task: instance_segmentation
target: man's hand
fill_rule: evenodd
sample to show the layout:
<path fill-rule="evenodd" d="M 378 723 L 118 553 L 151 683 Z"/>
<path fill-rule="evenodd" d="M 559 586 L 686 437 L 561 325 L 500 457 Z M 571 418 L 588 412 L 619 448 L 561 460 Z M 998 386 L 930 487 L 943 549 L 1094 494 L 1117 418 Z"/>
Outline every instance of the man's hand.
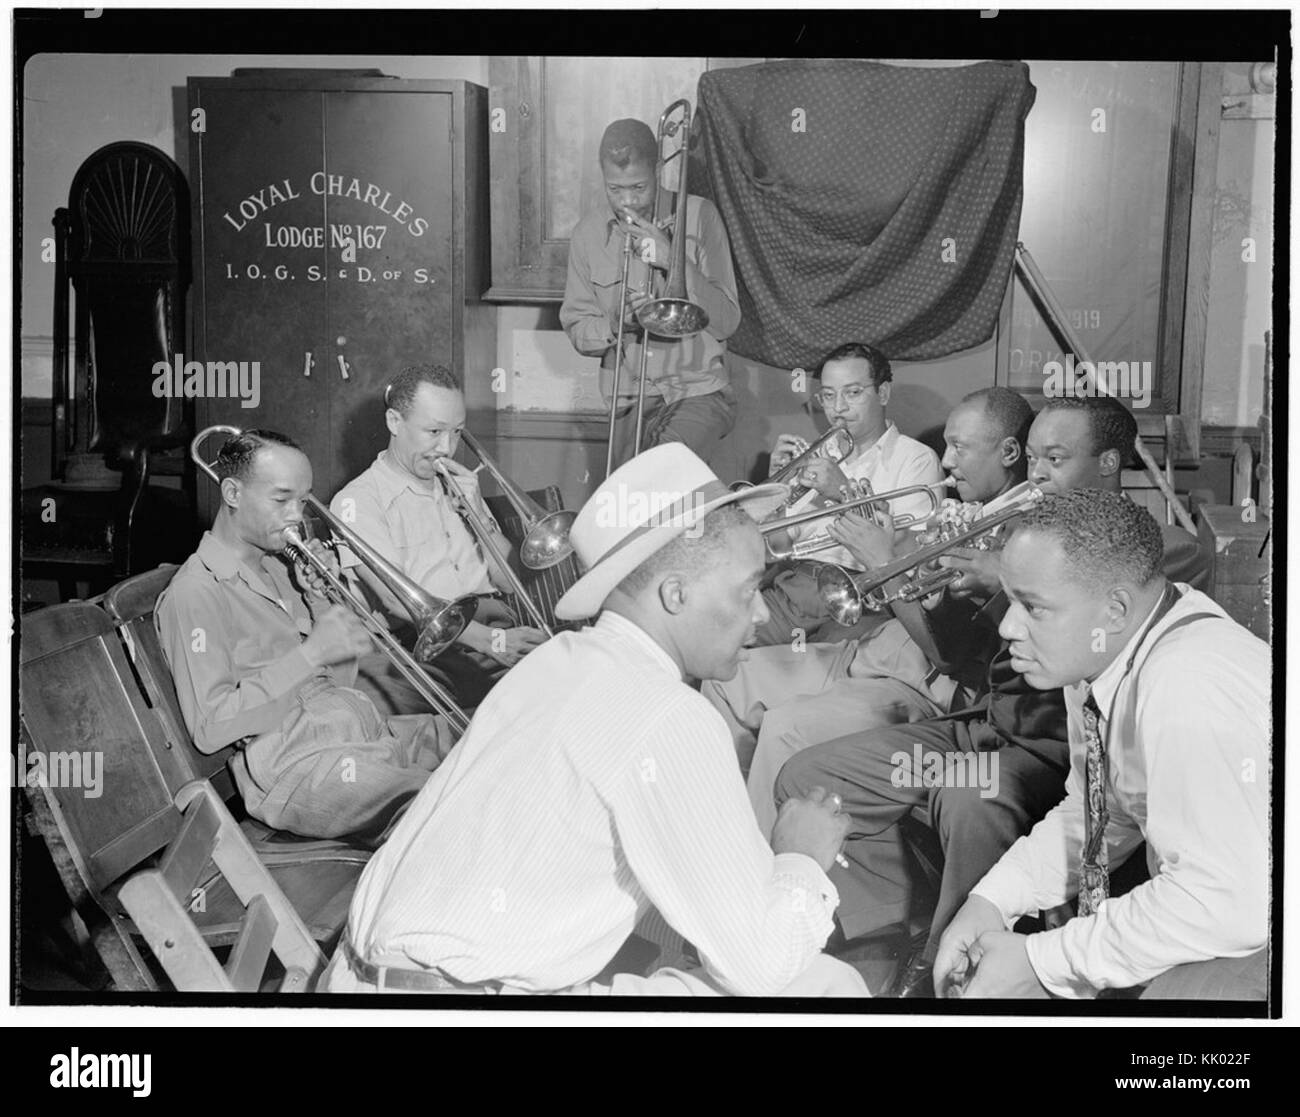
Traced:
<path fill-rule="evenodd" d="M 1049 994 L 1039 981 L 1027 955 L 1027 936 L 1001 930 L 984 932 L 970 950 L 971 963 L 974 967 L 974 974 L 968 981 L 962 996 L 966 998 L 988 998 L 1047 999 Z"/>
<path fill-rule="evenodd" d="M 936 995 L 940 997 L 961 995 L 958 991 L 970 978 L 975 966 L 971 953 L 976 943 L 984 933 L 1005 930 L 1005 923 L 997 907 L 989 901 L 977 895 L 970 895 L 942 935 L 936 956 L 933 972 Z M 949 993 L 950 985 L 954 991 Z"/>
<path fill-rule="evenodd" d="M 804 439 L 796 435 L 784 433 L 779 435 L 771 451 L 769 467 L 769 476 L 773 475 L 788 465 L 793 459 L 807 450 L 809 443 Z"/>
<path fill-rule="evenodd" d="M 640 325 L 637 315 L 639 311 L 651 301 L 650 296 L 644 290 L 637 288 L 629 288 L 624 320 L 625 328 L 638 329 Z"/>
<path fill-rule="evenodd" d="M 814 859 L 824 872 L 829 870 L 839 852 L 850 826 L 849 817 L 840 811 L 840 797 L 820 787 L 814 787 L 806 798 L 790 798 L 782 804 L 773 829 L 771 844 L 774 853 L 794 852 L 804 854 Z"/>
<path fill-rule="evenodd" d="M 328 597 L 329 590 L 328 583 L 314 565 L 306 562 L 294 564 L 294 571 L 300 588 L 306 593 L 321 598 Z M 322 564 L 334 574 L 336 578 L 340 576 L 340 566 L 336 555 L 320 541 L 314 538 L 306 541 L 306 547 Z"/>
<path fill-rule="evenodd" d="M 849 550 L 863 568 L 868 570 L 885 565 L 893 560 L 895 535 L 892 525 L 892 518 L 887 512 L 880 515 L 880 524 L 875 523 L 860 510 L 854 510 L 834 520 L 826 529 L 828 535 Z"/>
<path fill-rule="evenodd" d="M 956 598 L 974 597 L 987 600 L 1000 590 L 1001 551 L 986 551 L 968 547 L 957 547 L 939 557 L 939 566 L 961 570 L 961 577 L 949 585 L 949 592 Z"/>
<path fill-rule="evenodd" d="M 353 611 L 345 606 L 336 604 L 324 611 L 301 646 L 303 653 L 311 664 L 318 667 L 329 666 L 355 659 L 369 651 L 370 641 L 366 628 Z"/>
<path fill-rule="evenodd" d="M 507 667 L 513 666 L 527 653 L 547 640 L 546 634 L 535 628 L 529 627 L 515 627 L 512 628 L 493 629 L 484 649 L 485 653 Z"/>
<path fill-rule="evenodd" d="M 653 268 L 667 272 L 671 265 L 672 240 L 666 232 L 647 220 L 628 210 L 623 210 L 625 224 L 621 227 L 634 229 L 634 252 L 645 262 Z M 646 244 L 647 239 L 653 243 Z"/>
<path fill-rule="evenodd" d="M 796 479 L 797 483 L 814 489 L 825 499 L 838 502 L 844 499 L 841 490 L 851 485 L 850 479 L 845 475 L 837 463 L 822 457 L 815 457 L 803 467 Z"/>

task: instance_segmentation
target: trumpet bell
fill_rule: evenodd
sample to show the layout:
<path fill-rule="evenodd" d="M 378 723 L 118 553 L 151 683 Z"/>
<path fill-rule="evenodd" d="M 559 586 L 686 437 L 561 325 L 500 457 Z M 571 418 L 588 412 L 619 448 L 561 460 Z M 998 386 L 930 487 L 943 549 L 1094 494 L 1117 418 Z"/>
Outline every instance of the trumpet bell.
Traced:
<path fill-rule="evenodd" d="M 429 662 L 446 650 L 460 635 L 473 618 L 477 609 L 478 599 L 471 594 L 429 609 L 421 621 L 413 650 L 416 660 L 422 663 Z"/>
<path fill-rule="evenodd" d="M 556 565 L 574 553 L 569 537 L 577 514 L 566 509 L 544 516 L 528 530 L 520 546 L 520 561 L 528 568 L 534 570 L 546 570 Z"/>
<path fill-rule="evenodd" d="M 684 298 L 664 297 L 644 305 L 637 314 L 638 321 L 647 332 L 659 337 L 672 338 L 683 338 L 699 333 L 707 327 L 709 320 L 707 312 L 701 307 Z"/>

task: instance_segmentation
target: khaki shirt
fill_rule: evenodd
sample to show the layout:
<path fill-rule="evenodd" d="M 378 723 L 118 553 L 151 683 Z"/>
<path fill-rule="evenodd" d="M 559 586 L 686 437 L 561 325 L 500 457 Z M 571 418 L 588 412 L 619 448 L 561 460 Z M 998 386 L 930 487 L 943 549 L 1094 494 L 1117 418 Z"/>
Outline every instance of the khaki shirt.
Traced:
<path fill-rule="evenodd" d="M 210 754 L 243 739 L 279 731 L 285 718 L 311 684 L 350 686 L 356 677 L 356 661 L 328 668 L 310 665 L 300 646 L 313 627 L 313 610 L 328 607 L 323 599 L 305 598 L 292 584 L 287 563 L 276 556 L 267 556 L 260 571 L 245 565 L 225 543 L 206 531 L 195 554 L 183 564 L 157 602 L 154 622 L 170 667 L 183 716 L 198 749 Z"/>
<path fill-rule="evenodd" d="M 476 540 L 456 510 L 453 501 L 439 483 L 427 486 L 391 462 L 387 449 L 379 454 L 372 466 L 348 484 L 331 500 L 330 511 L 379 553 L 423 589 L 437 597 L 450 600 L 468 594 L 494 593 L 487 566 Z M 482 499 L 476 474 L 455 462 L 447 460 L 459 487 L 484 522 L 495 525 Z M 359 562 L 345 547 L 340 554 L 343 567 L 355 567 Z"/>
<path fill-rule="evenodd" d="M 686 247 L 686 288 L 689 299 L 703 307 L 710 319 L 707 328 L 692 337 L 677 339 L 651 338 L 647 371 L 647 394 L 661 396 L 666 403 L 719 391 L 727 386 L 730 378 L 724 365 L 725 341 L 739 326 L 741 317 L 728 239 L 721 216 L 711 200 L 689 195 L 685 225 Z M 559 320 L 579 353 L 602 357 L 601 392 L 608 400 L 615 357 L 625 235 L 606 205 L 598 212 L 586 215 L 571 236 L 565 295 Z M 619 386 L 619 399 L 635 399 L 642 344 L 631 327 L 624 330 L 625 355 Z M 634 244 L 628 282 L 630 290 L 647 290 L 651 267 L 640 258 Z M 665 273 L 655 272 L 661 283 Z"/>

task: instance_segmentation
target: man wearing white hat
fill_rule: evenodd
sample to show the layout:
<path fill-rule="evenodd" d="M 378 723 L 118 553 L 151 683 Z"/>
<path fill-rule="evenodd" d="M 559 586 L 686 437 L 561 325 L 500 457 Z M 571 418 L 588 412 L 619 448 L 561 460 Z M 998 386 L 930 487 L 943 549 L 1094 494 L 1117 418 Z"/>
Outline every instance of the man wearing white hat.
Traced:
<path fill-rule="evenodd" d="M 321 985 L 333 991 L 553 992 L 661 995 L 868 995 L 856 970 L 822 953 L 839 897 L 826 876 L 846 833 L 837 798 L 818 789 L 785 804 L 768 845 L 756 826 L 724 721 L 686 680 L 731 677 L 745 644 L 768 614 L 759 591 L 765 550 L 754 520 L 784 494 L 778 485 L 732 493 L 682 444 L 666 444 L 643 453 L 612 474 L 581 510 L 570 537 L 588 571 L 559 602 L 556 615 L 572 620 L 600 614 L 594 626 L 552 638 L 512 670 L 479 708 L 468 731 L 411 806 L 361 877 L 342 944 Z M 600 976 L 638 923 L 652 908 L 699 952 L 700 969 Z"/>

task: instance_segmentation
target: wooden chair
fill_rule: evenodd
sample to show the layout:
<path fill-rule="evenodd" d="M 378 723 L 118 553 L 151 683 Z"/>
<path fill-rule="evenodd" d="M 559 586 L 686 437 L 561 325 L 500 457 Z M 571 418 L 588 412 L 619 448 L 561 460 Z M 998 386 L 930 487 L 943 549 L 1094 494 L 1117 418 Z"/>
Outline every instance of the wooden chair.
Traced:
<path fill-rule="evenodd" d="M 269 958 L 273 951 L 285 970 L 275 992 L 309 992 L 325 965 L 325 957 L 210 783 L 201 780 L 182 787 L 175 802 L 182 812 L 181 826 L 154 868 L 144 869 L 127 878 L 117 896 L 177 990 L 208 992 L 257 992 L 262 989 Z M 237 937 L 224 967 L 217 959 L 194 914 L 204 903 L 210 880 L 208 866 L 214 862 L 245 909 Z"/>
<path fill-rule="evenodd" d="M 239 820 L 240 827 L 263 862 L 274 868 L 335 864 L 352 868 L 288 874 L 282 884 L 321 942 L 332 941 L 341 930 L 347 914 L 346 902 L 340 910 L 337 903 L 344 895 L 334 890 L 348 879 L 354 881 L 373 851 L 342 840 L 305 838 L 278 830 L 246 815 L 227 765 L 236 752 L 234 745 L 209 755 L 197 749 L 186 727 L 170 673 L 154 623 L 154 606 L 178 567 L 166 564 L 118 583 L 104 595 L 102 606 L 115 623 L 148 701 L 162 727 L 165 747 L 175 755 L 189 780 L 208 779 Z"/>
<path fill-rule="evenodd" d="M 159 978 L 139 953 L 137 928 L 120 898 L 120 888 L 138 870 L 148 867 L 180 837 L 197 778 L 190 753 L 171 741 L 135 670 L 109 613 L 93 603 L 78 602 L 49 607 L 23 617 L 20 660 L 20 781 L 26 788 L 35 828 L 44 840 L 66 891 L 117 988 L 124 990 L 156 990 Z M 368 856 L 367 852 L 312 844 L 303 854 L 286 845 L 281 855 L 257 859 L 314 940 L 331 945 L 343 927 L 355 883 Z M 236 944 L 246 937 L 247 906 L 238 889 L 251 870 L 229 880 L 219 859 L 209 863 L 198 884 L 203 900 L 190 914 L 208 947 Z"/>

